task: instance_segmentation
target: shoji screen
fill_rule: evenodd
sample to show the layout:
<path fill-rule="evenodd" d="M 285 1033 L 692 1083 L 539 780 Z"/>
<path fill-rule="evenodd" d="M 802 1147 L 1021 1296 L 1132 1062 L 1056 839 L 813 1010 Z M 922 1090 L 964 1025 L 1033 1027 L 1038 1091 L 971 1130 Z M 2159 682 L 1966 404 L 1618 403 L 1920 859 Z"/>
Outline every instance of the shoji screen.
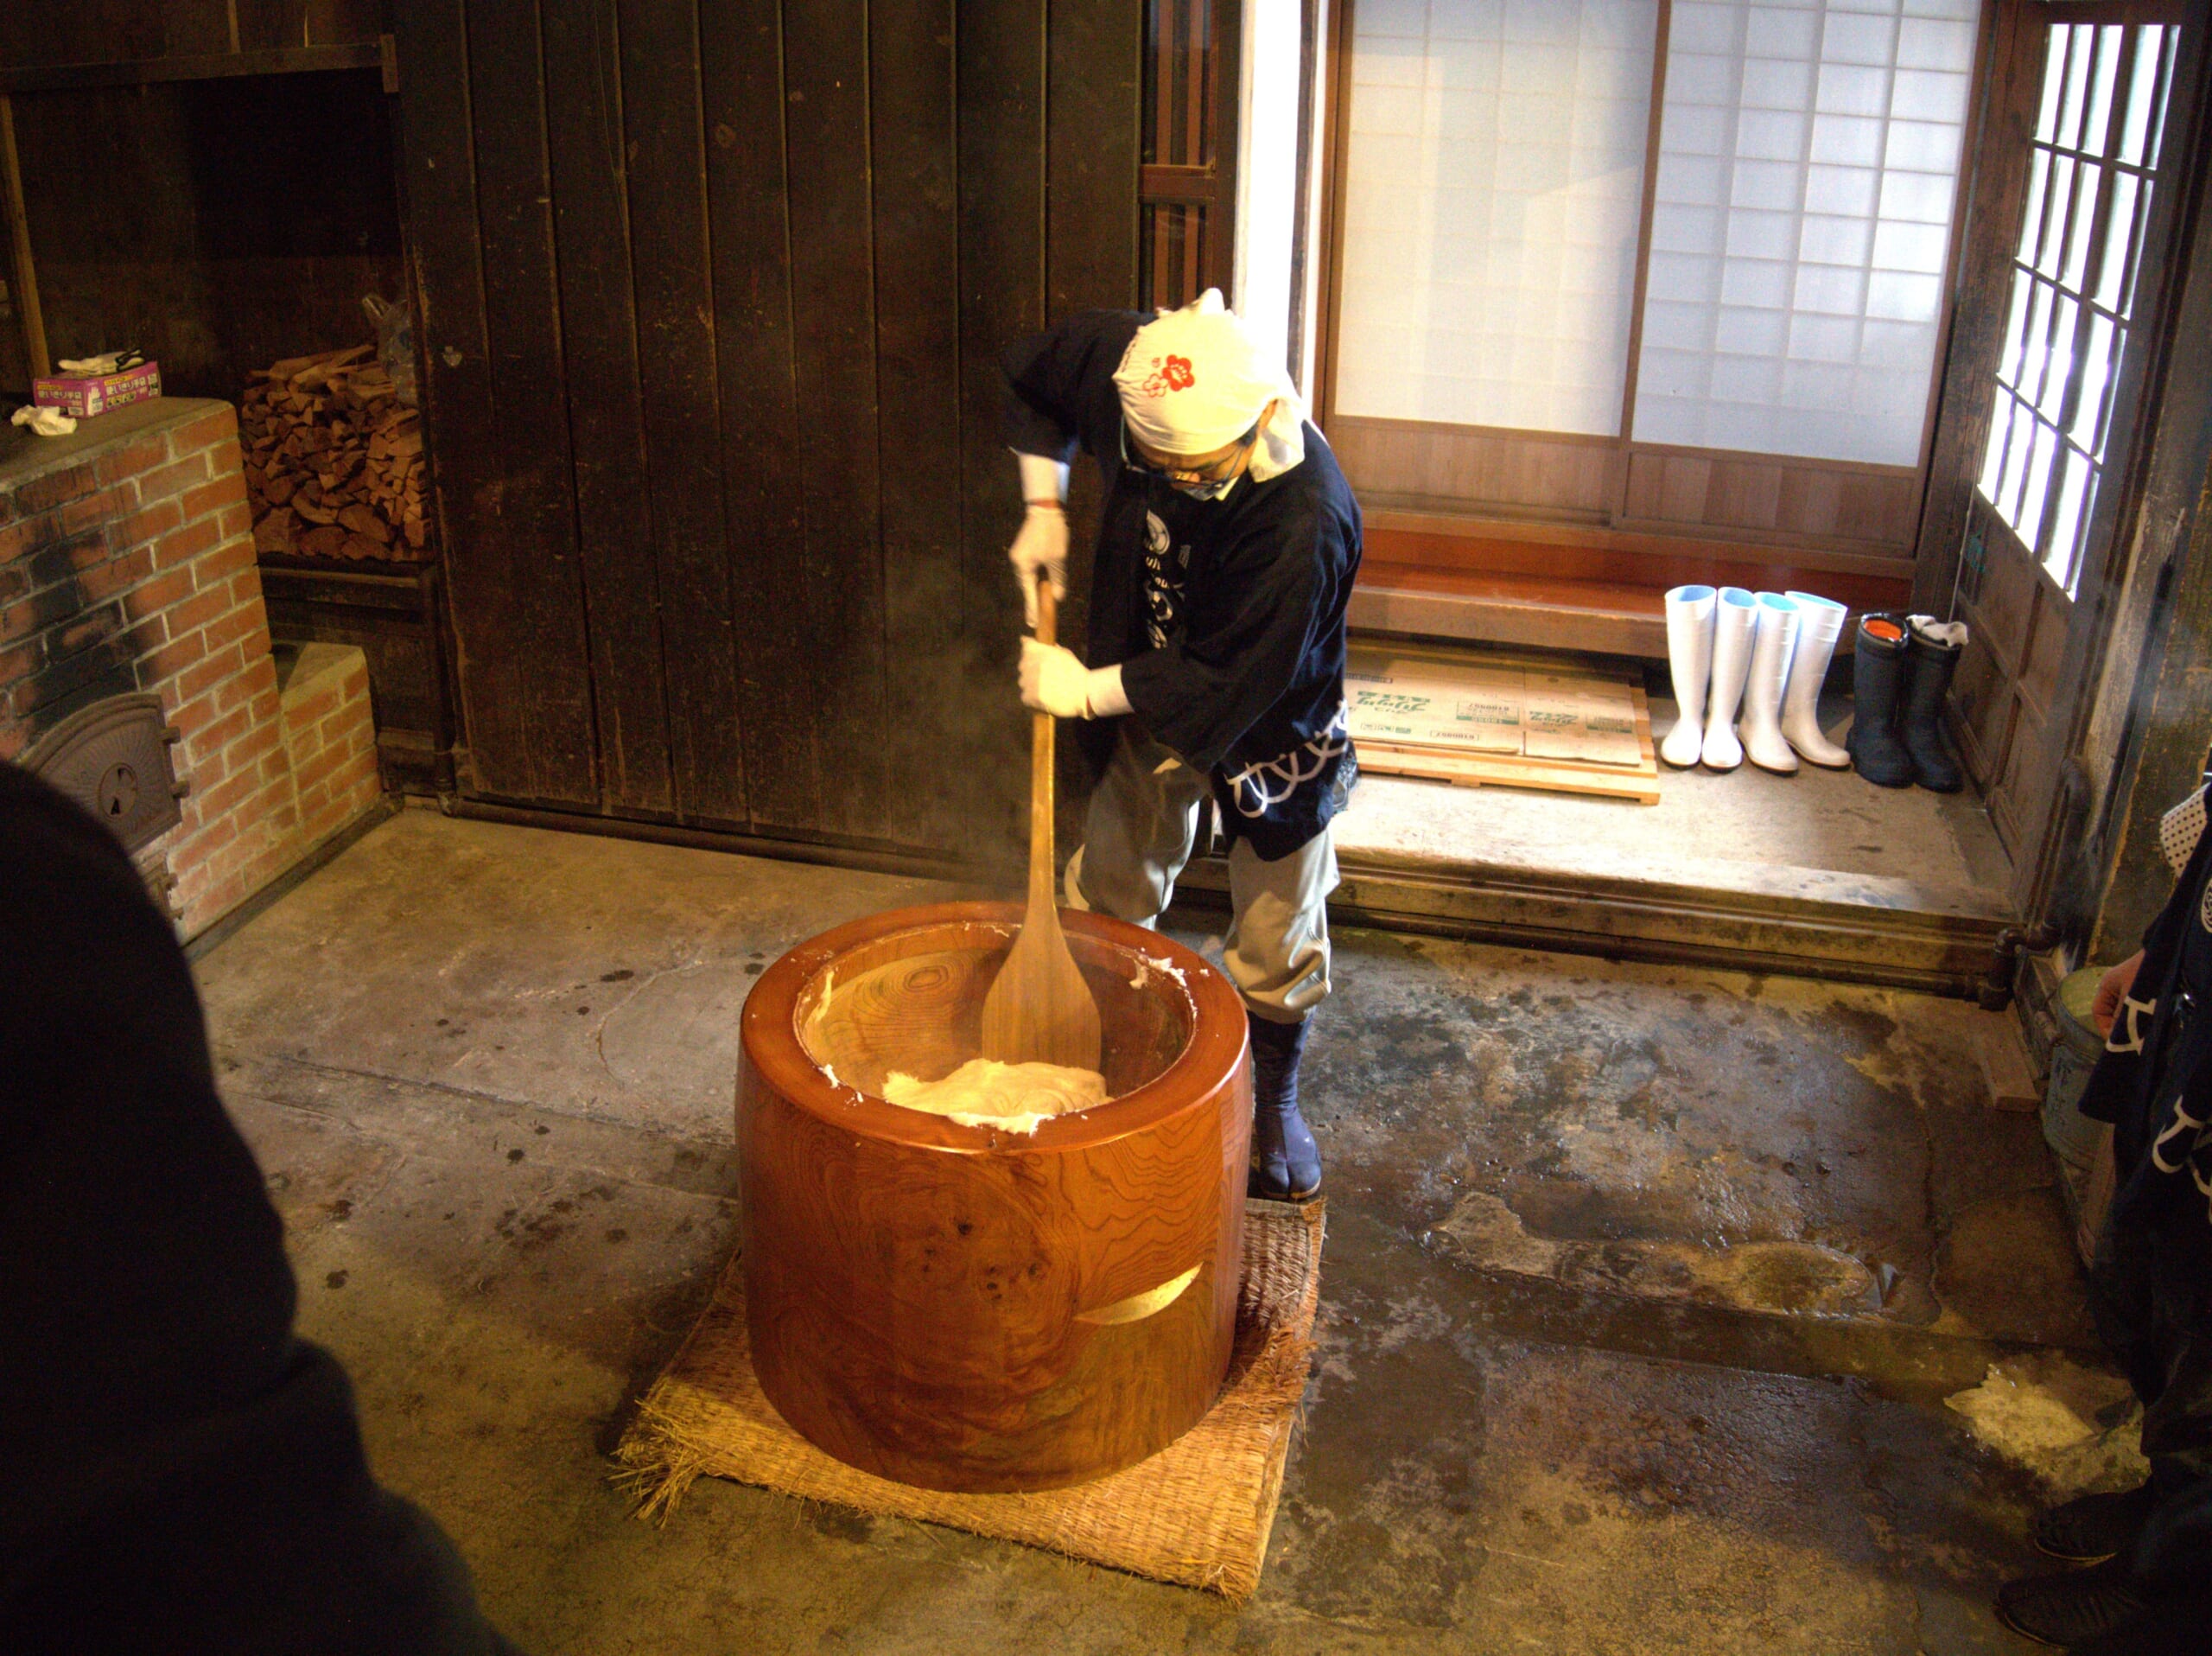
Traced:
<path fill-rule="evenodd" d="M 1976 36 L 1977 0 L 1806 0 L 1802 3 L 1748 3 L 1744 0 L 1674 0 L 1648 287 L 1632 434 L 1637 441 L 1904 466 L 1917 465 L 1938 339 L 1942 288 Z"/>
<path fill-rule="evenodd" d="M 1358 0 L 1352 11 L 1351 81 L 1334 408 L 1347 415 L 1613 436 L 1620 430 L 1649 120 L 1656 0 Z"/>

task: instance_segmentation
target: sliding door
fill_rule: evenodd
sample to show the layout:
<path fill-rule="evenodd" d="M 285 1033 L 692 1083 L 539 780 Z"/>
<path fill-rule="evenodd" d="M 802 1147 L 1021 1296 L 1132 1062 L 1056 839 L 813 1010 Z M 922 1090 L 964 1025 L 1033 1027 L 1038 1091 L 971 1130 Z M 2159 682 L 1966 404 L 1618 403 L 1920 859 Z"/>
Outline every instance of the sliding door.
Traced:
<path fill-rule="evenodd" d="M 1378 506 L 1728 540 L 1840 568 L 1904 572 L 1913 545 L 1980 17 L 1980 0 L 1352 0 L 1343 37 L 1329 432 L 1357 485 Z"/>

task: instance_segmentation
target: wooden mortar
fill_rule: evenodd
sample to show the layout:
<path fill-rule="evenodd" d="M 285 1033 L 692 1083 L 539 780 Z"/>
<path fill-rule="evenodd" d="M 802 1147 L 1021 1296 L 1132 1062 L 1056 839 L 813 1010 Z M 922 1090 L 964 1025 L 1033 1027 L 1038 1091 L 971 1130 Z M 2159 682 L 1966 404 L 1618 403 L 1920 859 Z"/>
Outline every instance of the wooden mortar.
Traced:
<path fill-rule="evenodd" d="M 1037 1491 L 1089 1481 L 1145 1459 L 1198 1422 L 1216 1398 L 1232 1353 L 1252 1100 L 1244 1011 L 1230 982 L 1195 953 L 1159 935 L 1104 916 L 1065 913 L 1067 937 L 1103 1020 L 1107 1105 L 1043 1123 L 1033 1137 L 971 1126 L 890 1105 L 875 1093 L 893 1069 L 932 1080 L 977 1054 L 982 1002 L 1020 919 L 1014 904 L 949 903 L 883 913 L 830 931 L 789 952 L 763 974 L 745 1005 L 736 1113 L 743 1201 L 742 1255 L 753 1360 L 766 1394 L 788 1424 L 824 1451 L 861 1470 L 920 1487 L 964 1492 Z"/>

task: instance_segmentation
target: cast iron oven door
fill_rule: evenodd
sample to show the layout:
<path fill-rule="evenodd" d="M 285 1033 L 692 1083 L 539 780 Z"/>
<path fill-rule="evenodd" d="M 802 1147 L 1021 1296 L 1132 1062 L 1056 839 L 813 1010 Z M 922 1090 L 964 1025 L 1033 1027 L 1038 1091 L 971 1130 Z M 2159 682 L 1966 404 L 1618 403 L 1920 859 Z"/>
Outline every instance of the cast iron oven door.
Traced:
<path fill-rule="evenodd" d="M 134 852 L 181 821 L 180 801 L 190 785 L 175 780 L 168 748 L 181 738 L 178 730 L 165 725 L 160 697 L 149 693 L 132 693 L 104 699 L 74 713 L 25 751 L 19 761 L 92 812 L 115 833 L 127 851 Z"/>

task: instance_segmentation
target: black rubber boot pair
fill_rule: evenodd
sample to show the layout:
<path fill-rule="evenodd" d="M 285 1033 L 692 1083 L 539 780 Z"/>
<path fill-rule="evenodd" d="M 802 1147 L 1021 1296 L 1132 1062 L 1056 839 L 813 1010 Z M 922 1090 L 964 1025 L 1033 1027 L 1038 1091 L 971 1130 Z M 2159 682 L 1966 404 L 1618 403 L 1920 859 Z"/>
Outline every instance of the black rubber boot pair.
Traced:
<path fill-rule="evenodd" d="M 1942 723 L 1942 707 L 1963 648 L 1904 616 L 1892 614 L 1864 615 L 1858 627 L 1854 652 L 1854 720 L 1846 745 L 1859 774 L 1875 785 L 1895 788 L 1917 785 L 1942 793 L 1960 791 L 1963 774 L 1946 746 Z"/>
<path fill-rule="evenodd" d="M 2088 1656 L 2149 1656 L 2149 1652 L 2212 1649 L 2201 1621 L 2188 1621 L 2195 1645 L 2161 1642 L 2173 1605 L 2148 1599 L 2133 1577 L 2129 1556 L 2160 1502 L 2157 1493 L 2147 1484 L 2133 1491 L 2085 1495 L 2041 1513 L 2031 1533 L 2037 1549 L 2063 1562 L 2088 1567 L 2010 1582 L 1999 1589 L 1996 1607 L 1999 1621 L 2027 1638 Z"/>
<path fill-rule="evenodd" d="M 1298 1100 L 1298 1072 L 1308 1028 L 1307 1019 L 1285 1024 L 1248 1014 L 1252 1058 L 1255 1106 L 1252 1136 L 1252 1166 L 1247 1194 L 1259 1199 L 1306 1201 L 1319 1192 L 1322 1173 L 1316 1142 L 1300 1115 Z"/>

